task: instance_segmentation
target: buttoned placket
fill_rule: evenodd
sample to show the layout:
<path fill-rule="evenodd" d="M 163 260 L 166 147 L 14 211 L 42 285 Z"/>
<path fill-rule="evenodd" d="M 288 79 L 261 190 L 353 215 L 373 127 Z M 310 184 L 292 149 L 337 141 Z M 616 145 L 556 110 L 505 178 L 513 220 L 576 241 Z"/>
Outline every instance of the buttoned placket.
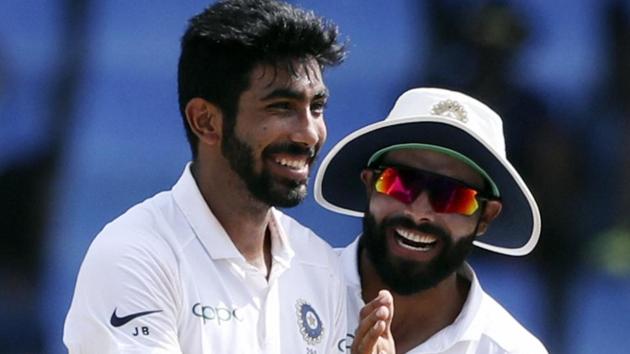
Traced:
<path fill-rule="evenodd" d="M 232 264 L 233 268 L 242 278 L 254 297 L 254 302 L 258 309 L 259 313 L 259 320 L 257 324 L 257 342 L 261 353 L 277 353 L 281 351 L 280 340 L 281 328 L 280 317 L 282 301 L 281 301 L 278 284 L 280 276 L 288 269 L 292 252 L 286 243 L 287 242 L 282 230 L 273 219 L 270 223 L 270 229 L 272 237 L 272 261 L 268 279 L 266 272 L 256 267 L 249 263 L 243 258 L 235 259 Z"/>
<path fill-rule="evenodd" d="M 266 353 L 277 353 L 281 350 L 280 345 L 280 322 L 281 302 L 278 283 L 278 278 L 286 268 L 282 263 L 273 259 L 269 279 L 266 278 L 265 272 L 246 262 L 239 262 L 234 264 L 234 268 L 242 275 L 246 284 L 251 290 L 260 315 L 257 327 L 257 342 L 261 352 Z"/>

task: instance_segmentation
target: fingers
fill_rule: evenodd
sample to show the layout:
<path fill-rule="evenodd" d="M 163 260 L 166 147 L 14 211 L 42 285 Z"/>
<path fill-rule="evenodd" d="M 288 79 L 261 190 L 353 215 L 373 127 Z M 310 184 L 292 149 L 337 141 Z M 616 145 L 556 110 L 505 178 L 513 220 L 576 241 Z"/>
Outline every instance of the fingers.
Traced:
<path fill-rule="evenodd" d="M 380 300 L 383 304 L 383 306 L 387 308 L 388 312 L 387 318 L 385 319 L 387 332 L 391 335 L 391 325 L 393 320 L 394 314 L 394 308 L 393 297 L 388 290 L 380 290 L 378 297 L 382 300 Z"/>
<path fill-rule="evenodd" d="M 387 320 L 389 316 L 389 311 L 387 307 L 383 306 L 379 306 L 370 313 L 360 319 L 359 325 L 355 332 L 354 343 L 358 343 L 360 344 L 365 342 L 367 346 L 370 346 L 372 342 L 376 341 L 380 335 L 382 335 L 387 327 Z"/>
<path fill-rule="evenodd" d="M 363 307 L 360 312 L 360 320 L 366 317 L 375 311 L 378 307 L 383 306 L 387 307 L 390 311 L 393 310 L 393 298 L 390 292 L 386 290 L 380 290 L 377 296 Z"/>
<path fill-rule="evenodd" d="M 359 315 L 359 325 L 355 332 L 355 341 L 357 337 L 361 338 L 376 325 L 378 321 L 387 321 L 389 316 L 391 307 L 389 303 L 394 301 L 392 300 L 388 300 L 387 294 L 391 298 L 391 294 L 381 291 L 376 297 L 362 308 Z"/>
<path fill-rule="evenodd" d="M 352 346 L 352 354 L 370 354 L 374 353 L 377 346 L 378 341 L 381 336 L 385 331 L 386 327 L 386 322 L 382 320 L 378 320 L 371 326 L 363 329 L 362 334 L 355 333 L 355 337 Z"/>
<path fill-rule="evenodd" d="M 355 336 L 352 347 L 352 353 L 356 354 L 373 353 L 380 353 L 380 349 L 379 341 L 385 340 L 392 344 L 388 346 L 393 348 L 393 340 L 391 334 L 391 324 L 393 316 L 393 298 L 387 290 L 381 290 L 377 297 L 364 306 L 360 313 L 360 320 L 359 325 L 355 332 Z M 394 352 L 387 350 L 386 352 Z"/>

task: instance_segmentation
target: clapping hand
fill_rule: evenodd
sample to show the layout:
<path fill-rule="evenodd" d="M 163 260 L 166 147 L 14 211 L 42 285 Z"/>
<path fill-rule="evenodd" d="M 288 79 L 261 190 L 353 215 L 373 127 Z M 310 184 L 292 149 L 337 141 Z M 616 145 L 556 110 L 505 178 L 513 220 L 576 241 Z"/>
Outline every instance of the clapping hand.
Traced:
<path fill-rule="evenodd" d="M 391 325 L 394 313 L 394 309 L 393 298 L 390 292 L 386 290 L 381 290 L 377 297 L 364 306 L 360 312 L 360 318 L 359 325 L 355 332 L 355 337 L 351 349 L 351 354 L 395 354 L 395 345 L 391 331 Z"/>

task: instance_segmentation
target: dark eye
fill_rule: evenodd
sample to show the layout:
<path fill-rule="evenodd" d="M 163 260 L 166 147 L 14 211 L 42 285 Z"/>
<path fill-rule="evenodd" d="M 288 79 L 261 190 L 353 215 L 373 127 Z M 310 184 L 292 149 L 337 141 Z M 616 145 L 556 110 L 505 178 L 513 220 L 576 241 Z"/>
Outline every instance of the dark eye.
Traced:
<path fill-rule="evenodd" d="M 285 101 L 278 101 L 280 102 L 275 102 L 270 104 L 267 106 L 269 109 L 282 110 L 287 110 L 291 108 L 291 106 L 289 102 Z"/>
<path fill-rule="evenodd" d="M 326 102 L 324 101 L 316 101 L 311 104 L 311 111 L 314 112 L 321 114 L 325 110 L 326 106 Z"/>

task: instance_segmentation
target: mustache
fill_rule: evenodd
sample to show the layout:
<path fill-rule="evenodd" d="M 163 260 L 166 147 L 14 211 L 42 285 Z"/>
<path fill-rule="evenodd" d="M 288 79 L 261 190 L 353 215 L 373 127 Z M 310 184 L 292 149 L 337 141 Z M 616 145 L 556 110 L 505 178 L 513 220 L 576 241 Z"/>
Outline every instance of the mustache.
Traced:
<path fill-rule="evenodd" d="M 384 219 L 382 223 L 382 228 L 393 227 L 401 227 L 415 230 L 421 233 L 429 234 L 435 236 L 443 241 L 450 241 L 451 237 L 450 233 L 443 228 L 434 224 L 428 222 L 424 222 L 420 224 L 416 224 L 413 220 L 407 217 L 401 216 L 395 216 Z"/>
<path fill-rule="evenodd" d="M 269 155 L 279 153 L 294 155 L 306 156 L 310 159 L 314 159 L 320 148 L 312 146 L 308 147 L 300 144 L 294 143 L 278 143 L 280 144 L 271 145 L 265 149 L 265 154 Z"/>

